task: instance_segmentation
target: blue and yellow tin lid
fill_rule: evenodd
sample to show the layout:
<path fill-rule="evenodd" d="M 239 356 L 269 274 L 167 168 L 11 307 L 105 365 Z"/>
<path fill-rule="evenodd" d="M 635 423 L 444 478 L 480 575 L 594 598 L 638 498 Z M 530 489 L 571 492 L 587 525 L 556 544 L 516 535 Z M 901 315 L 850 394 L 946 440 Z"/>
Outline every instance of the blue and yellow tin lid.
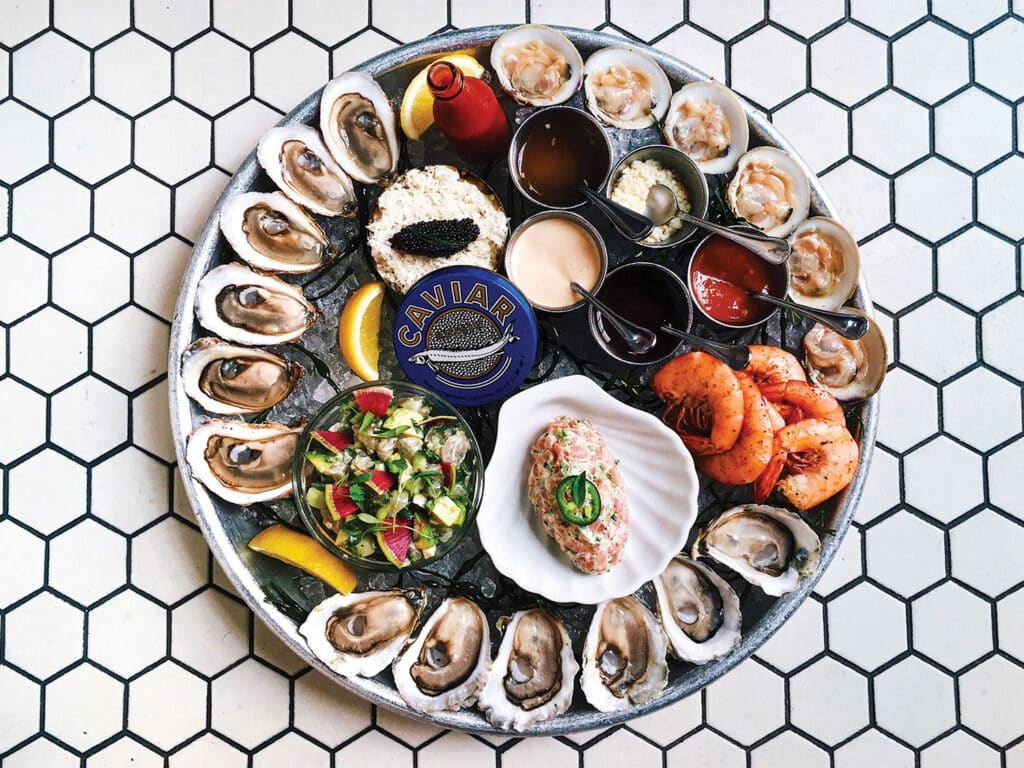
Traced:
<path fill-rule="evenodd" d="M 508 281 L 494 272 L 477 267 L 455 266 L 434 271 L 420 280 L 409 290 L 398 311 L 394 325 L 393 342 L 399 362 L 411 381 L 436 392 L 457 406 L 476 406 L 495 402 L 513 393 L 526 378 L 534 363 L 538 341 L 537 322 L 532 309 L 522 294 Z"/>

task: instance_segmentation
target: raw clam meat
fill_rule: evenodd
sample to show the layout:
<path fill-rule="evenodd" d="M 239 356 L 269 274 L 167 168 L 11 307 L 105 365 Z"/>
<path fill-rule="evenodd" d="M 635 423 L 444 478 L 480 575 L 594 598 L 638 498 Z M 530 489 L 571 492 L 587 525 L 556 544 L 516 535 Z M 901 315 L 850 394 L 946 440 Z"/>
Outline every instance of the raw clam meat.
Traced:
<path fill-rule="evenodd" d="M 396 174 L 399 158 L 398 130 L 394 111 L 385 93 L 370 75 L 359 72 L 346 72 L 328 83 L 323 89 L 320 106 L 320 127 L 325 144 L 342 169 L 351 177 L 365 184 L 389 184 Z"/>
<path fill-rule="evenodd" d="M 571 703 L 576 675 L 579 670 L 567 631 L 559 618 L 542 608 L 517 612 L 509 622 L 486 683 L 478 698 L 477 704 L 491 724 L 499 728 L 521 731 L 536 723 L 550 719 L 567 710 Z"/>
<path fill-rule="evenodd" d="M 317 269 L 331 258 L 332 251 L 324 231 L 302 208 L 280 192 L 267 193 L 249 192 L 232 196 L 223 205 L 220 215 L 220 228 L 236 253 L 252 267 L 263 272 L 304 273 Z"/>
<path fill-rule="evenodd" d="M 490 61 L 502 88 L 519 103 L 535 106 L 547 106 L 565 102 L 578 91 L 583 79 L 583 61 L 577 49 L 565 35 L 545 25 L 531 24 L 514 28 L 500 35 L 492 45 Z"/>
<path fill-rule="evenodd" d="M 849 340 L 819 324 L 815 324 L 805 336 L 803 341 L 805 366 L 810 381 L 828 391 L 840 401 L 855 402 L 869 398 L 879 390 L 887 370 L 888 353 L 884 335 L 876 322 L 860 310 L 847 306 L 843 311 L 863 315 L 869 319 L 869 330 L 865 336 L 857 340 Z"/>
<path fill-rule="evenodd" d="M 769 235 L 783 237 L 788 235 L 807 217 L 810 201 L 810 187 L 806 172 L 789 154 L 779 148 L 763 146 L 749 150 L 739 158 L 737 171 L 727 189 L 727 201 L 733 213 Z"/>
<path fill-rule="evenodd" d="M 292 494 L 292 465 L 298 439 L 303 425 L 290 426 L 274 422 L 250 423 L 214 418 L 198 426 L 187 441 L 186 458 L 194 478 L 200 481 L 208 490 L 226 501 L 241 505 L 245 505 L 288 496 Z"/>
<path fill-rule="evenodd" d="M 425 602 L 425 594 L 421 588 L 355 593 L 347 595 L 335 594 L 314 607 L 298 630 L 305 639 L 311 651 L 334 671 L 346 677 L 369 677 L 377 674 L 389 666 L 405 646 L 418 621 Z"/>
<path fill-rule="evenodd" d="M 605 601 L 598 605 L 585 641 L 582 664 L 581 687 L 591 705 L 603 712 L 617 711 L 652 700 L 666 687 L 668 676 L 666 659 L 667 645 L 665 636 L 651 611 L 633 595 Z"/>
<path fill-rule="evenodd" d="M 653 583 L 657 594 L 659 614 L 662 626 L 669 640 L 671 651 L 676 658 L 695 664 L 704 664 L 727 654 L 739 644 L 741 637 L 741 617 L 739 600 L 734 590 L 724 579 L 702 563 L 680 554 L 670 561 L 665 570 Z"/>
<path fill-rule="evenodd" d="M 294 341 L 315 324 L 320 315 L 319 310 L 305 299 L 301 289 L 274 276 L 258 273 L 238 262 L 215 267 L 201 279 L 197 291 L 195 308 L 198 321 L 205 328 L 224 339 L 247 345 L 278 344 Z"/>
<path fill-rule="evenodd" d="M 398 692 L 410 707 L 422 713 L 458 709 L 471 705 L 486 681 L 490 668 L 490 632 L 486 616 L 476 604 L 466 598 L 454 597 L 445 600 L 424 625 L 418 636 L 404 653 L 393 663 L 393 675 Z"/>
<path fill-rule="evenodd" d="M 301 123 L 274 127 L 262 137 L 257 148 L 257 159 L 269 177 L 290 199 L 314 212 L 327 216 L 355 217 L 358 208 L 352 181 L 330 154 L 316 129 Z"/>
<path fill-rule="evenodd" d="M 208 412 L 223 414 L 248 414 L 265 410 L 282 401 L 293 389 L 303 370 L 299 364 L 261 349 L 235 345 L 214 337 L 206 337 L 195 340 L 182 354 L 181 374 L 186 394 Z"/>
<path fill-rule="evenodd" d="M 663 128 L 663 137 L 666 143 L 686 154 L 707 174 L 728 173 L 735 168 L 740 157 L 748 149 L 749 131 L 745 112 L 738 98 L 730 89 L 713 82 L 694 82 L 683 86 L 671 98 Z"/>
<path fill-rule="evenodd" d="M 700 531 L 693 547 L 693 558 L 707 556 L 731 569 L 769 595 L 777 596 L 793 591 L 802 579 L 812 574 L 817 568 L 821 545 L 819 537 L 801 517 L 786 509 L 764 505 L 749 504 L 735 507 L 725 511 Z"/>
<path fill-rule="evenodd" d="M 791 248 L 789 294 L 795 302 L 811 307 L 828 310 L 837 310 L 852 296 L 856 289 L 860 270 L 860 256 L 856 241 L 848 230 L 840 223 L 828 217 L 811 217 L 800 223 L 789 238 Z"/>
<path fill-rule="evenodd" d="M 627 47 L 613 46 L 598 50 L 589 57 L 584 66 L 584 89 L 588 109 L 602 121 L 617 128 L 630 129 L 646 128 L 662 120 L 667 112 L 671 95 L 671 85 L 662 68 L 648 55 Z"/>

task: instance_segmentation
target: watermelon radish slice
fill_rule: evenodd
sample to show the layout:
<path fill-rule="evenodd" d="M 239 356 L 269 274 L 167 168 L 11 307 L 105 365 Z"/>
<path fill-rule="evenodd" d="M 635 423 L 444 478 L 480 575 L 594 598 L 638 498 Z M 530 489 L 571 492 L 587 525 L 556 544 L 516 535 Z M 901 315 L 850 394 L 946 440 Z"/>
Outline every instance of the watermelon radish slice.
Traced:
<path fill-rule="evenodd" d="M 454 489 L 456 474 L 456 467 L 450 462 L 441 460 L 440 467 L 444 486 L 449 493 Z"/>
<path fill-rule="evenodd" d="M 397 481 L 395 476 L 385 470 L 375 470 L 367 484 L 375 491 L 379 494 L 383 494 L 390 490 L 395 486 Z"/>
<path fill-rule="evenodd" d="M 329 431 L 324 430 L 312 432 L 314 439 L 326 448 L 336 454 L 340 453 L 346 448 L 352 445 L 354 441 L 350 433 Z"/>
<path fill-rule="evenodd" d="M 330 484 L 325 486 L 324 490 L 328 513 L 334 521 L 338 522 L 359 511 L 359 508 L 351 498 L 348 487 L 340 484 Z"/>
<path fill-rule="evenodd" d="M 393 393 L 391 389 L 386 387 L 372 387 L 366 389 L 360 390 L 354 393 L 354 400 L 360 411 L 372 413 L 375 417 L 385 417 L 389 407 L 393 399 Z"/>
<path fill-rule="evenodd" d="M 397 567 L 402 567 L 408 551 L 413 534 L 411 527 L 407 522 L 394 517 L 388 517 L 381 521 L 381 527 L 375 535 L 382 552 L 389 561 Z"/>

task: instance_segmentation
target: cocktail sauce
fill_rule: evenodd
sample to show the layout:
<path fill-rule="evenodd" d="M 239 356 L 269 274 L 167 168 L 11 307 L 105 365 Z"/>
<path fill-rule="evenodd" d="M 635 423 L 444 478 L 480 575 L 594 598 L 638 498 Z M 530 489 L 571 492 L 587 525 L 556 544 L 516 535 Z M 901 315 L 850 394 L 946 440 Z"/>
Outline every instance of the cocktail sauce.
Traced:
<path fill-rule="evenodd" d="M 774 267 L 743 247 L 719 236 L 711 236 L 702 243 L 694 255 L 690 271 L 691 290 L 695 301 L 711 318 L 727 325 L 745 325 L 759 322 L 773 312 L 773 307 L 749 297 L 746 291 L 767 292 L 776 296 L 784 295 L 786 278 L 784 267 Z"/>

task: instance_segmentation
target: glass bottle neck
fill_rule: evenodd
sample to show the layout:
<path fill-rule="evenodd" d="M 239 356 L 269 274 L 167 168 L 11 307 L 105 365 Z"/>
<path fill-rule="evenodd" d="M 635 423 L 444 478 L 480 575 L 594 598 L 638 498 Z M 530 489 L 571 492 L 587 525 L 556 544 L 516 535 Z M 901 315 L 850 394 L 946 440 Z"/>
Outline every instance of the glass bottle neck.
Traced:
<path fill-rule="evenodd" d="M 463 74 L 459 68 L 447 61 L 439 61 L 430 66 L 427 76 L 427 83 L 433 96 L 437 99 L 444 100 L 449 100 L 455 97 L 463 90 L 464 84 Z"/>

